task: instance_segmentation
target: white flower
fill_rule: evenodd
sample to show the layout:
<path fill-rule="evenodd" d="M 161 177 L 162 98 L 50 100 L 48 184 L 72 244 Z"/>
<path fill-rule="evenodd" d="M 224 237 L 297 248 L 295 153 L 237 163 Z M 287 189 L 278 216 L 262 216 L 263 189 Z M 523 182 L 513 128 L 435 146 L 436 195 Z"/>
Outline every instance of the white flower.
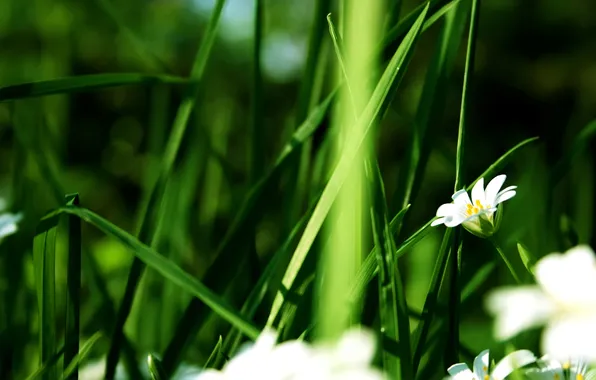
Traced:
<path fill-rule="evenodd" d="M 516 369 L 532 363 L 536 361 L 536 357 L 528 350 L 520 350 L 513 352 L 506 356 L 489 372 L 489 350 L 484 350 L 474 359 L 473 371 L 464 363 L 460 363 L 450 366 L 447 370 L 452 380 L 501 380 L 512 373 Z"/>
<path fill-rule="evenodd" d="M 526 329 L 546 324 L 542 339 L 542 352 L 555 359 L 564 361 L 570 357 L 596 362 L 596 259 L 591 248 L 587 246 L 578 246 L 569 250 L 564 254 L 550 254 L 538 261 L 534 269 L 537 285 L 504 288 L 495 291 L 487 297 L 486 308 L 496 317 L 495 326 L 495 334 L 498 339 L 507 339 Z"/>
<path fill-rule="evenodd" d="M 507 175 L 499 175 L 491 180 L 488 184 L 485 191 L 484 186 L 484 178 L 481 178 L 474 186 L 471 192 L 472 200 L 464 188 L 452 195 L 453 202 L 441 205 L 438 209 L 436 215 L 438 218 L 431 223 L 432 227 L 443 223 L 447 227 L 455 227 L 461 224 L 469 231 L 474 234 L 481 237 L 488 237 L 495 233 L 498 228 L 499 220 L 494 220 L 494 216 L 498 205 L 516 195 L 516 186 L 510 186 L 500 191 Z"/>
<path fill-rule="evenodd" d="M 561 362 L 545 356 L 536 362 L 540 367 L 526 370 L 525 373 L 526 377 L 531 380 L 592 380 L 596 379 L 596 371 L 592 370 L 588 371 L 588 368 L 585 362 L 578 360 L 568 361 L 561 364 Z"/>
<path fill-rule="evenodd" d="M 260 335 L 255 344 L 241 352 L 230 360 L 221 371 L 210 369 L 205 371 L 198 376 L 196 380 L 229 380 L 252 379 L 275 380 L 316 380 L 320 379 L 341 380 L 383 380 L 382 373 L 370 366 L 375 350 L 375 344 L 372 334 L 359 330 L 348 330 L 337 343 L 332 345 L 327 344 L 312 346 L 303 341 L 289 341 L 276 345 L 277 334 L 270 330 L 265 330 Z"/>
<path fill-rule="evenodd" d="M 5 237 L 15 233 L 18 229 L 17 223 L 23 218 L 21 213 L 14 214 L 10 213 L 2 213 L 0 216 L 0 241 Z M 6 201 L 0 197 L 0 211 L 6 209 Z"/>

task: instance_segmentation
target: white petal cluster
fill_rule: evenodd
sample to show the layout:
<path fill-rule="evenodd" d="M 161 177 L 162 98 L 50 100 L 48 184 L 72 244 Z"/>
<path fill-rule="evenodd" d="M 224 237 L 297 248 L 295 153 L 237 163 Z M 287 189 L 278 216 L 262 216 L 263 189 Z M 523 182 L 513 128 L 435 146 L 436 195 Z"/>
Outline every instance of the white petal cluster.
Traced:
<path fill-rule="evenodd" d="M 444 204 L 439 207 L 436 214 L 438 218 L 431 223 L 432 227 L 443 223 L 447 227 L 455 227 L 461 224 L 469 231 L 474 234 L 481 237 L 487 237 L 492 235 L 498 228 L 498 220 L 495 220 L 494 216 L 500 203 L 510 199 L 516 195 L 516 186 L 510 186 L 501 190 L 507 175 L 499 175 L 491 180 L 485 190 L 484 185 L 484 178 L 481 178 L 474 186 L 471 192 L 471 199 L 465 189 L 460 190 L 452 195 L 452 203 Z"/>
<path fill-rule="evenodd" d="M 460 363 L 450 366 L 447 370 L 450 376 L 448 379 L 457 380 L 503 380 L 515 370 L 522 367 L 535 362 L 537 359 L 532 352 L 525 350 L 520 350 L 513 352 L 506 356 L 491 370 L 489 368 L 490 359 L 489 354 L 489 350 L 484 350 L 474 359 L 473 371 L 464 363 Z"/>
<path fill-rule="evenodd" d="M 346 332 L 338 342 L 332 345 L 311 345 L 306 342 L 295 340 L 276 344 L 277 334 L 270 330 L 265 330 L 251 347 L 241 352 L 230 360 L 221 371 L 209 369 L 201 373 L 196 380 L 230 380 L 251 379 L 274 380 L 312 380 L 316 379 L 343 380 L 384 380 L 382 373 L 370 365 L 375 351 L 375 339 L 369 332 L 354 329 Z"/>
<path fill-rule="evenodd" d="M 561 363 L 560 361 L 552 359 L 547 356 L 545 356 L 537 361 L 538 368 L 529 369 L 525 371 L 526 378 L 530 380 L 596 380 L 596 370 L 588 370 L 586 363 L 580 360 L 574 360 Z"/>
<path fill-rule="evenodd" d="M 495 334 L 498 339 L 507 339 L 528 328 L 546 325 L 542 339 L 542 352 L 555 360 L 564 361 L 571 357 L 585 360 L 592 363 L 596 362 L 596 258 L 591 248 L 587 246 L 577 246 L 563 254 L 555 253 L 546 256 L 537 262 L 534 271 L 537 285 L 532 285 L 497 289 L 487 297 L 486 304 L 488 311 L 496 317 L 495 326 Z"/>

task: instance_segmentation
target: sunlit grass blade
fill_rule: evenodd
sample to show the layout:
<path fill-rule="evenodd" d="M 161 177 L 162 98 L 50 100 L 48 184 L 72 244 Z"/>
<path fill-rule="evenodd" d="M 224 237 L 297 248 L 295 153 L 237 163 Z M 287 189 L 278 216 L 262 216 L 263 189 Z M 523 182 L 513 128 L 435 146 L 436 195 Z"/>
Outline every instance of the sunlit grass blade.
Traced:
<path fill-rule="evenodd" d="M 64 379 L 74 378 L 78 378 L 78 369 L 83 361 L 84 361 L 96 342 L 103 337 L 102 333 L 98 331 L 90 337 L 76 354 L 72 359 L 68 361 L 64 361 L 66 368 L 63 372 L 62 377 Z"/>
<path fill-rule="evenodd" d="M 330 93 L 324 102 L 314 109 L 309 116 L 284 147 L 272 167 L 251 189 L 236 214 L 224 237 L 218 246 L 215 260 L 210 266 L 204 279 L 205 284 L 215 291 L 223 291 L 236 274 L 235 270 L 242 261 L 238 254 L 244 252 L 241 248 L 248 243 L 244 232 L 257 221 L 269 201 L 268 196 L 276 181 L 288 163 L 288 158 L 297 153 L 297 148 L 309 138 L 321 124 L 335 93 Z M 167 373 L 172 374 L 183 350 L 198 328 L 206 319 L 210 311 L 203 306 L 199 300 L 193 299 L 185 310 L 174 335 L 164 353 L 162 362 Z"/>
<path fill-rule="evenodd" d="M 208 358 L 203 366 L 203 368 L 212 368 L 216 362 L 218 358 L 218 357 L 222 356 L 222 352 L 223 342 L 222 336 L 220 335 L 216 344 L 212 352 Z"/>
<path fill-rule="evenodd" d="M 62 346 L 49 360 L 44 363 L 33 373 L 26 378 L 26 380 L 34 380 L 42 378 L 49 370 L 54 368 L 55 364 L 59 361 L 62 356 L 64 352 L 64 346 Z"/>
<path fill-rule="evenodd" d="M 86 222 L 91 224 L 107 235 L 115 239 L 128 249 L 147 265 L 184 290 L 199 298 L 221 316 L 239 329 L 250 338 L 255 339 L 259 334 L 259 330 L 231 307 L 226 302 L 200 282 L 171 261 L 144 244 L 128 233 L 105 219 L 87 209 L 71 206 L 65 206 L 50 214 L 50 218 L 63 212 L 77 216 Z"/>
<path fill-rule="evenodd" d="M 196 88 L 195 80 L 190 78 L 186 78 L 167 75 L 152 75 L 137 73 L 114 73 L 110 74 L 94 74 L 70 77 L 18 84 L 0 87 L 0 102 L 26 98 L 69 93 L 84 92 L 105 88 L 134 85 L 180 84 L 191 84 Z"/>
<path fill-rule="evenodd" d="M 42 219 L 37 228 L 33 243 L 33 252 L 35 267 L 35 274 L 39 312 L 40 364 L 49 362 L 56 353 L 56 331 L 57 327 L 56 318 L 56 303 L 55 264 L 56 254 L 55 250 L 56 238 L 59 217 L 57 215 L 52 217 Z M 53 380 L 58 379 L 58 370 L 54 364 L 43 374 L 42 379 L 47 380 Z"/>
<path fill-rule="evenodd" d="M 160 361 L 154 355 L 150 354 L 149 354 L 147 358 L 147 363 L 150 375 L 152 380 L 167 380 L 168 378 L 166 374 L 164 372 Z"/>
<path fill-rule="evenodd" d="M 294 253 L 282 282 L 285 288 L 291 288 L 303 262 L 331 207 L 343 183 L 350 172 L 353 160 L 377 118 L 381 109 L 386 105 L 390 89 L 394 88 L 400 82 L 413 51 L 423 21 L 426 14 L 426 7 L 396 52 L 379 81 L 371 98 L 362 114 L 358 119 L 358 123 L 364 123 L 363 127 L 354 127 L 363 133 L 353 136 L 347 141 L 337 165 L 319 200 Z M 274 302 L 268 321 L 268 326 L 277 319 L 277 315 L 283 303 L 283 295 L 278 293 Z"/>
<path fill-rule="evenodd" d="M 81 264 L 81 222 L 79 218 L 73 216 L 69 216 L 68 221 L 68 250 L 67 283 L 66 319 L 64 363 L 71 363 L 79 353 L 80 317 L 81 297 L 80 299 L 82 269 Z M 79 206 L 79 194 L 66 195 L 66 205 Z M 70 375 L 63 376 L 67 379 L 78 380 L 78 371 L 75 363 Z"/>
<path fill-rule="evenodd" d="M 299 221 L 284 242 L 272 256 L 257 282 L 253 287 L 242 307 L 241 313 L 248 318 L 253 318 L 257 311 L 257 309 L 262 302 L 266 294 L 267 290 L 272 288 L 278 284 L 281 280 L 280 273 L 284 272 L 289 260 L 291 254 L 291 250 L 297 239 L 299 233 L 301 233 L 312 211 L 313 206 Z M 230 356 L 235 353 L 240 343 L 241 334 L 236 328 L 232 328 L 225 338 L 222 350 L 226 355 Z"/>
<path fill-rule="evenodd" d="M 170 176 L 183 139 L 190 116 L 195 106 L 195 102 L 199 91 L 198 86 L 188 87 L 178 109 L 173 124 L 172 130 L 165 148 L 162 164 L 156 181 L 147 190 L 141 204 L 141 210 L 139 214 L 139 222 L 138 237 L 141 242 L 150 244 L 156 227 L 163 216 L 161 199 Z M 123 329 L 129 315 L 138 284 L 145 267 L 142 261 L 135 257 L 132 263 L 123 299 L 118 311 L 110 348 L 106 362 L 106 380 L 113 380 L 116 367 L 118 361 L 123 333 Z M 218 0 L 215 5 L 213 11 L 194 61 L 190 76 L 193 80 L 198 82 L 202 77 L 214 43 L 225 0 Z"/>
<path fill-rule="evenodd" d="M 395 356 L 384 350 L 383 354 L 383 367 L 386 373 L 395 377 L 399 374 L 399 379 L 413 379 L 413 374 L 411 363 L 410 326 L 402 279 L 397 265 L 395 244 L 392 231 L 387 220 L 387 209 L 382 178 L 380 171 L 378 167 L 369 167 L 369 172 L 373 182 L 371 186 L 374 190 L 373 201 L 371 213 L 374 241 L 377 248 L 377 260 L 379 264 L 379 299 L 381 330 L 385 336 L 399 342 L 399 355 Z"/>

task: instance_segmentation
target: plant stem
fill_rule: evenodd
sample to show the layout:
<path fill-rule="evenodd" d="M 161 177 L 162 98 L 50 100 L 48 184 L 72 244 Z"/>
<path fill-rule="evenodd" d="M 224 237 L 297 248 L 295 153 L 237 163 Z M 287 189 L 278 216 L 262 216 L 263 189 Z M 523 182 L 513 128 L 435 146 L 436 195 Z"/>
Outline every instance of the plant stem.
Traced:
<path fill-rule="evenodd" d="M 510 272 L 518 284 L 521 284 L 522 282 L 504 252 L 494 237 L 492 237 L 487 240 L 490 240 L 493 245 L 507 266 Z"/>

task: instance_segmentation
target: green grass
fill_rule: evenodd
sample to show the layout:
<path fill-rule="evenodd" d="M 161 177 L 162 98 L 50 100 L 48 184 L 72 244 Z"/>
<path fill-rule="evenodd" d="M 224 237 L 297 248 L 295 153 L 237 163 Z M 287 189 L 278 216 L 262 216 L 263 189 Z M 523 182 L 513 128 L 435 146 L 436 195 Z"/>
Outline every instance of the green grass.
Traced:
<path fill-rule="evenodd" d="M 122 4 L 107 0 L 75 5 L 39 0 L 33 10 L 12 0 L 0 3 L 0 57 L 0 193 L 8 211 L 24 215 L 17 232 L 0 243 L 0 379 L 75 379 L 96 360 L 111 380 L 123 369 L 127 379 L 170 379 L 184 365 L 220 369 L 266 327 L 279 331 L 279 340 L 304 339 L 310 342 L 334 339 L 352 325 L 364 325 L 376 333 L 379 351 L 373 363 L 395 380 L 442 379 L 449 364 L 470 360 L 485 347 L 498 354 L 509 348 L 540 350 L 535 331 L 503 344 L 490 339 L 492 322 L 482 309 L 484 294 L 496 285 L 532 282 L 532 266 L 547 253 L 593 242 L 594 164 L 591 149 L 596 130 L 588 88 L 571 87 L 589 81 L 578 56 L 535 54 L 518 45 L 520 32 L 537 49 L 547 49 L 531 39 L 543 32 L 514 17 L 525 13 L 477 0 L 394 1 L 316 0 L 308 8 L 300 2 L 281 7 L 273 2 L 255 0 L 245 9 L 224 0 L 196 5 L 162 2 Z M 518 192 L 502 209 L 502 230 L 487 242 L 460 228 L 430 227 L 437 208 L 459 189 L 471 190 L 477 180 L 504 173 Z M 272 72 L 293 67 L 275 47 L 276 41 L 301 58 L 301 66 L 286 83 Z M 531 24 L 548 27 L 558 13 L 545 3 Z M 548 91 L 561 83 L 576 97 L 572 107 Z M 551 47 L 567 46 L 552 36 Z M 574 48 L 591 51 L 578 39 Z M 586 77 L 570 78 L 576 70 Z"/>

